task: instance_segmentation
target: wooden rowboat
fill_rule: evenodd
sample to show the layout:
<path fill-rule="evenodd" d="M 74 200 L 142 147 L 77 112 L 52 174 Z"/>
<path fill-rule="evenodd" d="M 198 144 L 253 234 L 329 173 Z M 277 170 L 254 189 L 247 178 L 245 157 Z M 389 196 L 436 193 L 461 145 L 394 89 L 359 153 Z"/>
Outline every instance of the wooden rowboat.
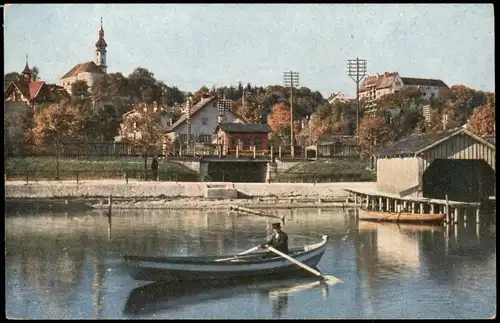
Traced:
<path fill-rule="evenodd" d="M 359 209 L 359 220 L 370 221 L 378 221 L 397 222 L 420 223 L 433 224 L 437 223 L 441 223 L 445 218 L 445 214 L 421 214 L 402 212 L 384 212 L 374 211 L 363 209 Z"/>
<path fill-rule="evenodd" d="M 243 255 L 223 256 L 177 257 L 153 257 L 124 255 L 125 263 L 128 271 L 134 279 L 145 281 L 180 281 L 233 279 L 271 275 L 279 273 L 287 273 L 297 271 L 303 271 L 303 269 L 290 261 L 272 253 L 260 251 Z M 310 267 L 316 266 L 324 254 L 328 237 L 324 235 L 321 242 L 299 248 L 293 248 L 289 250 L 289 256 Z"/>

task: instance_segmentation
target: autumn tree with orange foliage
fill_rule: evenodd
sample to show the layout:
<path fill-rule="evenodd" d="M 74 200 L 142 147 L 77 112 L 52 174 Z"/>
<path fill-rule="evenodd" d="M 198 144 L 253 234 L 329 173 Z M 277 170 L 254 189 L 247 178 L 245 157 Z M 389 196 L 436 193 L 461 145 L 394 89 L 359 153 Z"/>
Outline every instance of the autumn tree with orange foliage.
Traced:
<path fill-rule="evenodd" d="M 134 113 L 129 114 L 122 123 L 121 128 L 121 134 L 123 142 L 131 144 L 138 149 L 158 152 L 162 150 L 168 153 L 172 148 L 172 141 L 167 137 L 161 124 L 159 113 L 154 111 L 153 107 L 148 105 L 139 105 L 134 108 Z"/>
<path fill-rule="evenodd" d="M 387 123 L 385 117 L 376 115 L 369 115 L 361 119 L 360 125 L 358 130 L 359 144 L 360 155 L 365 158 L 371 156 L 389 144 L 394 140 L 395 136 L 394 130 Z"/>
<path fill-rule="evenodd" d="M 45 151 L 53 148 L 62 142 L 69 142 L 81 140 L 81 122 L 78 116 L 77 110 L 72 107 L 70 101 L 67 100 L 62 102 L 50 105 L 39 112 L 35 119 L 35 125 L 29 132 L 27 135 L 29 142 L 31 142 L 33 146 L 32 148 L 38 148 L 38 150 Z"/>
<path fill-rule="evenodd" d="M 491 135 L 495 133 L 495 110 L 493 106 L 488 104 L 477 107 L 473 110 L 472 114 L 468 121 L 467 126 L 468 130 L 477 135 L 483 137 L 481 136 Z"/>
<path fill-rule="evenodd" d="M 276 104 L 273 108 L 271 113 L 268 117 L 268 123 L 273 131 L 271 135 L 271 140 L 273 144 L 280 145 L 289 145 L 290 135 L 290 109 L 283 104 Z M 298 135 L 301 133 L 302 129 L 301 120 L 294 120 L 293 126 L 294 128 L 294 136 L 296 140 Z"/>
<path fill-rule="evenodd" d="M 274 106 L 271 113 L 268 117 L 268 123 L 271 128 L 273 132 L 277 132 L 283 127 L 289 127 L 290 125 L 290 109 L 283 104 L 280 103 L 275 105 Z"/>

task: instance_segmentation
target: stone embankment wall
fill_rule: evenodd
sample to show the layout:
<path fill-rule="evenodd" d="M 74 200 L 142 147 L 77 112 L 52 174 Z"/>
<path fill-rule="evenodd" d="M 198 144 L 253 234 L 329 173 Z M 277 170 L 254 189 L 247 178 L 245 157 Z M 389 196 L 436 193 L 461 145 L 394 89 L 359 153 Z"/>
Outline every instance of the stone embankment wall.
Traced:
<path fill-rule="evenodd" d="M 201 198 L 207 196 L 207 187 L 220 184 L 229 189 L 235 189 L 240 195 L 248 197 L 290 197 L 297 196 L 326 198 L 347 196 L 345 188 L 354 188 L 375 189 L 376 182 L 340 183 L 321 183 L 316 185 L 309 183 L 219 183 L 193 182 L 138 182 L 130 181 L 126 183 L 121 180 L 91 180 L 78 183 L 71 181 L 43 181 L 26 184 L 22 181 L 9 181 L 5 183 L 5 198 L 87 198 L 112 196 L 126 198 L 154 197 L 158 198 L 167 197 L 184 197 Z"/>

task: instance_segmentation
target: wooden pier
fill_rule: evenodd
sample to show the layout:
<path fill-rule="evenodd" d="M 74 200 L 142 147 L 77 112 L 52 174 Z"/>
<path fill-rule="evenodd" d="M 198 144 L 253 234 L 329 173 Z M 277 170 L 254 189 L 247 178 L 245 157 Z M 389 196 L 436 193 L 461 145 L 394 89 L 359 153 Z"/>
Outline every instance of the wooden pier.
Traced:
<path fill-rule="evenodd" d="M 403 211 L 418 214 L 445 214 L 444 224 L 458 224 L 459 220 L 459 214 L 463 215 L 462 220 L 466 223 L 468 214 L 475 215 L 475 220 L 478 224 L 480 220 L 480 213 L 481 203 L 477 202 L 464 202 L 436 199 L 432 199 L 420 197 L 404 197 L 394 194 L 382 192 L 376 190 L 364 189 L 343 189 L 348 193 L 347 202 L 351 201 L 364 207 L 382 212 L 398 212 Z"/>

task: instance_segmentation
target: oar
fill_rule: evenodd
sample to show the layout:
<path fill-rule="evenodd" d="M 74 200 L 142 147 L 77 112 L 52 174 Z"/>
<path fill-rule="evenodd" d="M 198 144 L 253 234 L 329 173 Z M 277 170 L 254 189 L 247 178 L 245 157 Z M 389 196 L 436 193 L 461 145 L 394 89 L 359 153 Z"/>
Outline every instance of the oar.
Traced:
<path fill-rule="evenodd" d="M 240 253 L 235 256 L 228 258 L 219 259 L 215 260 L 216 262 L 223 261 L 231 260 L 237 257 L 238 256 L 247 254 L 252 252 L 258 249 L 259 247 L 260 246 L 256 246 L 250 249 Z"/>
<path fill-rule="evenodd" d="M 324 281 L 329 280 L 334 280 L 341 281 L 341 280 L 333 276 L 327 275 L 329 276 L 323 276 L 321 273 L 314 269 L 295 259 L 279 251 L 271 246 L 268 246 L 267 250 L 268 249 L 273 252 L 282 257 L 297 265 L 310 272 L 319 277 Z"/>

